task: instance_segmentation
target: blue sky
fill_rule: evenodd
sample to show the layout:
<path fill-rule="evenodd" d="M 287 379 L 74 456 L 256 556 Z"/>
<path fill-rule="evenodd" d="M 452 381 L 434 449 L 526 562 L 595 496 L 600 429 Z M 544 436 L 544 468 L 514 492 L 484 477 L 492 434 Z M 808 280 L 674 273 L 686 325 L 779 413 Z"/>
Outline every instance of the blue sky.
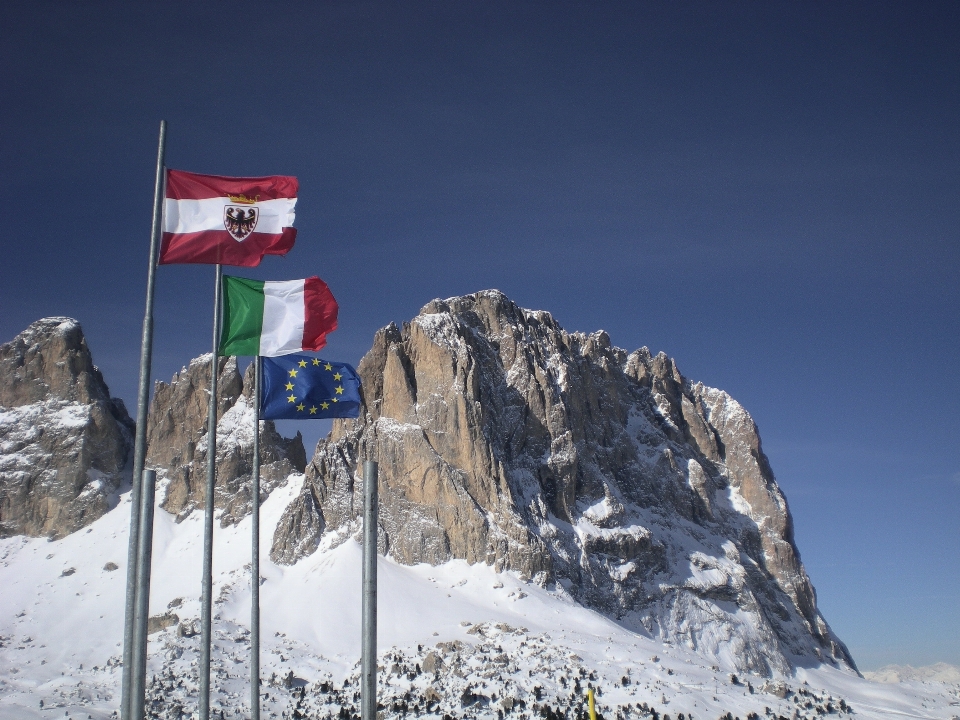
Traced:
<path fill-rule="evenodd" d="M 329 358 L 359 361 L 377 327 L 411 318 L 428 300 L 496 287 L 525 307 L 550 310 L 568 330 L 606 329 L 619 347 L 667 351 L 687 377 L 727 390 L 752 413 L 795 517 L 797 542 L 826 617 L 865 670 L 889 663 L 960 662 L 960 529 L 958 318 L 960 314 L 960 7 L 955 3 L 525 2 L 111 3 L 16 2 L 5 5 L 0 26 L 0 174 L 3 262 L 0 266 L 0 340 L 7 341 L 39 316 L 77 316 L 113 393 L 134 402 L 158 120 L 169 121 L 168 166 L 199 172 L 233 175 L 293 174 L 299 176 L 298 245 L 286 258 L 269 258 L 248 276 L 278 280 L 320 274 L 341 301 L 341 329 L 330 338 Z M 190 358 L 209 350 L 213 270 L 188 266 L 160 268 L 154 377 L 166 380 Z"/>

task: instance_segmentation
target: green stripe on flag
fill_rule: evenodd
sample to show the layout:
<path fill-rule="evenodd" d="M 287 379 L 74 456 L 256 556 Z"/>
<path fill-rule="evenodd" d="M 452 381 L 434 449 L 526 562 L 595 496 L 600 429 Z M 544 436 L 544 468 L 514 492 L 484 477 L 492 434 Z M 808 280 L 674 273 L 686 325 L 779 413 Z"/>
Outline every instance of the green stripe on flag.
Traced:
<path fill-rule="evenodd" d="M 228 276 L 223 276 L 223 322 L 218 355 L 259 356 L 264 309 L 264 281 Z"/>

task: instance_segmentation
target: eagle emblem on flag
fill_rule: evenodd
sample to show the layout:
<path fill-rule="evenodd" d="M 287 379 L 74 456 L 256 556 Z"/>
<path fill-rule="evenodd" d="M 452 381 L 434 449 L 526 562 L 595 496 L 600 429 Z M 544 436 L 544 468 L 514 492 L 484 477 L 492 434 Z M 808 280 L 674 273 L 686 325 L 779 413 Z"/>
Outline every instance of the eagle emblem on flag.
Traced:
<path fill-rule="evenodd" d="M 224 225 L 226 230 L 237 242 L 241 242 L 249 236 L 255 229 L 259 218 L 259 209 L 254 206 L 248 206 L 226 205 L 224 211 Z"/>

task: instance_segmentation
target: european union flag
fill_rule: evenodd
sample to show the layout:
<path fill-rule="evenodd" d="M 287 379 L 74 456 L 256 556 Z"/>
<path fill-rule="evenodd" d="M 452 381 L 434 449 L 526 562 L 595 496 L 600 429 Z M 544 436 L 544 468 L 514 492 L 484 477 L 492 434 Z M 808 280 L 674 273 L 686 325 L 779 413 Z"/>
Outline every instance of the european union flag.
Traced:
<path fill-rule="evenodd" d="M 262 358 L 261 419 L 297 419 L 355 418 L 359 416 L 360 404 L 360 379 L 353 367 L 345 363 L 331 362 L 307 355 L 292 354 L 283 356 Z"/>

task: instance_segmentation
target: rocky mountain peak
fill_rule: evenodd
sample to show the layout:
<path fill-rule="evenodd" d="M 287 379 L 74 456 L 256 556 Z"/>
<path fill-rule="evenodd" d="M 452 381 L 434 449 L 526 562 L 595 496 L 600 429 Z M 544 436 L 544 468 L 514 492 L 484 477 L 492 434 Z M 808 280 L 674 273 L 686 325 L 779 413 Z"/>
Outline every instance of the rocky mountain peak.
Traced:
<path fill-rule="evenodd" d="M 94 364 L 80 325 L 75 319 L 64 317 L 50 317 L 36 321 L 11 341 L 0 346 L 0 406 L 17 407 L 53 398 L 65 401 L 88 403 L 109 400 L 110 393 L 99 370 Z"/>
<path fill-rule="evenodd" d="M 160 506 L 181 518 L 204 503 L 206 491 L 207 423 L 211 356 L 207 354 L 194 359 L 167 383 L 157 381 L 148 417 L 147 435 L 148 445 L 147 464 L 161 472 L 165 487 Z M 220 357 L 218 361 L 217 418 L 217 467 L 215 507 L 222 510 L 221 524 L 225 526 L 237 522 L 250 512 L 253 453 L 253 363 L 242 377 L 235 357 Z M 303 471 L 307 462 L 300 433 L 290 440 L 279 435 L 272 421 L 261 421 L 261 500 L 265 499 L 273 488 L 285 481 L 290 474 Z"/>
<path fill-rule="evenodd" d="M 605 614 L 630 630 L 689 648 L 725 667 L 768 674 L 826 662 L 854 668 L 853 660 L 822 617 L 794 540 L 792 518 L 749 413 L 728 394 L 685 377 L 667 354 L 617 348 L 606 332 L 566 332 L 548 312 L 525 310 L 494 290 L 430 302 L 411 321 L 381 328 L 359 366 L 365 410 L 359 419 L 338 421 L 307 464 L 301 438 L 283 439 L 269 421 L 260 426 L 263 498 L 293 473 L 304 472 L 302 489 L 276 525 L 271 552 L 273 561 L 291 565 L 321 547 L 334 548 L 360 530 L 362 459 L 380 461 L 379 548 L 398 562 L 439 564 L 455 559 L 486 563 Z M 101 516 L 113 503 L 131 450 L 132 421 L 110 393 L 91 357 L 78 322 L 65 317 L 37 321 L 0 351 L 0 534 L 63 536 Z M 210 355 L 195 359 L 167 383 L 157 382 L 148 420 L 148 464 L 161 472 L 161 507 L 181 518 L 204 503 L 207 444 L 206 424 Z M 250 510 L 253 431 L 252 366 L 242 376 L 235 358 L 219 358 L 216 506 L 223 526 L 237 522 Z"/>
<path fill-rule="evenodd" d="M 98 368 L 94 364 L 79 322 L 71 318 L 51 317 L 33 323 L 13 340 L 0 346 L 0 536 L 20 534 L 62 537 L 97 519 L 114 503 L 132 445 L 133 424 L 121 400 L 112 398 Z"/>
<path fill-rule="evenodd" d="M 728 394 L 684 378 L 673 359 L 643 348 L 630 353 L 614 346 L 603 330 L 588 334 L 564 331 L 548 312 L 522 309 L 497 290 L 429 302 L 411 322 L 382 328 L 359 366 L 367 412 L 360 419 L 336 422 L 308 466 L 303 491 L 278 524 L 272 555 L 277 562 L 293 563 L 325 542 L 334 546 L 356 531 L 361 504 L 358 470 L 363 458 L 380 460 L 380 549 L 402 563 L 441 563 L 454 557 L 511 571 L 608 614 L 633 630 L 690 646 L 711 657 L 757 672 L 787 671 L 795 662 L 854 664 L 816 608 L 816 598 L 793 540 L 792 521 L 749 414 Z"/>

